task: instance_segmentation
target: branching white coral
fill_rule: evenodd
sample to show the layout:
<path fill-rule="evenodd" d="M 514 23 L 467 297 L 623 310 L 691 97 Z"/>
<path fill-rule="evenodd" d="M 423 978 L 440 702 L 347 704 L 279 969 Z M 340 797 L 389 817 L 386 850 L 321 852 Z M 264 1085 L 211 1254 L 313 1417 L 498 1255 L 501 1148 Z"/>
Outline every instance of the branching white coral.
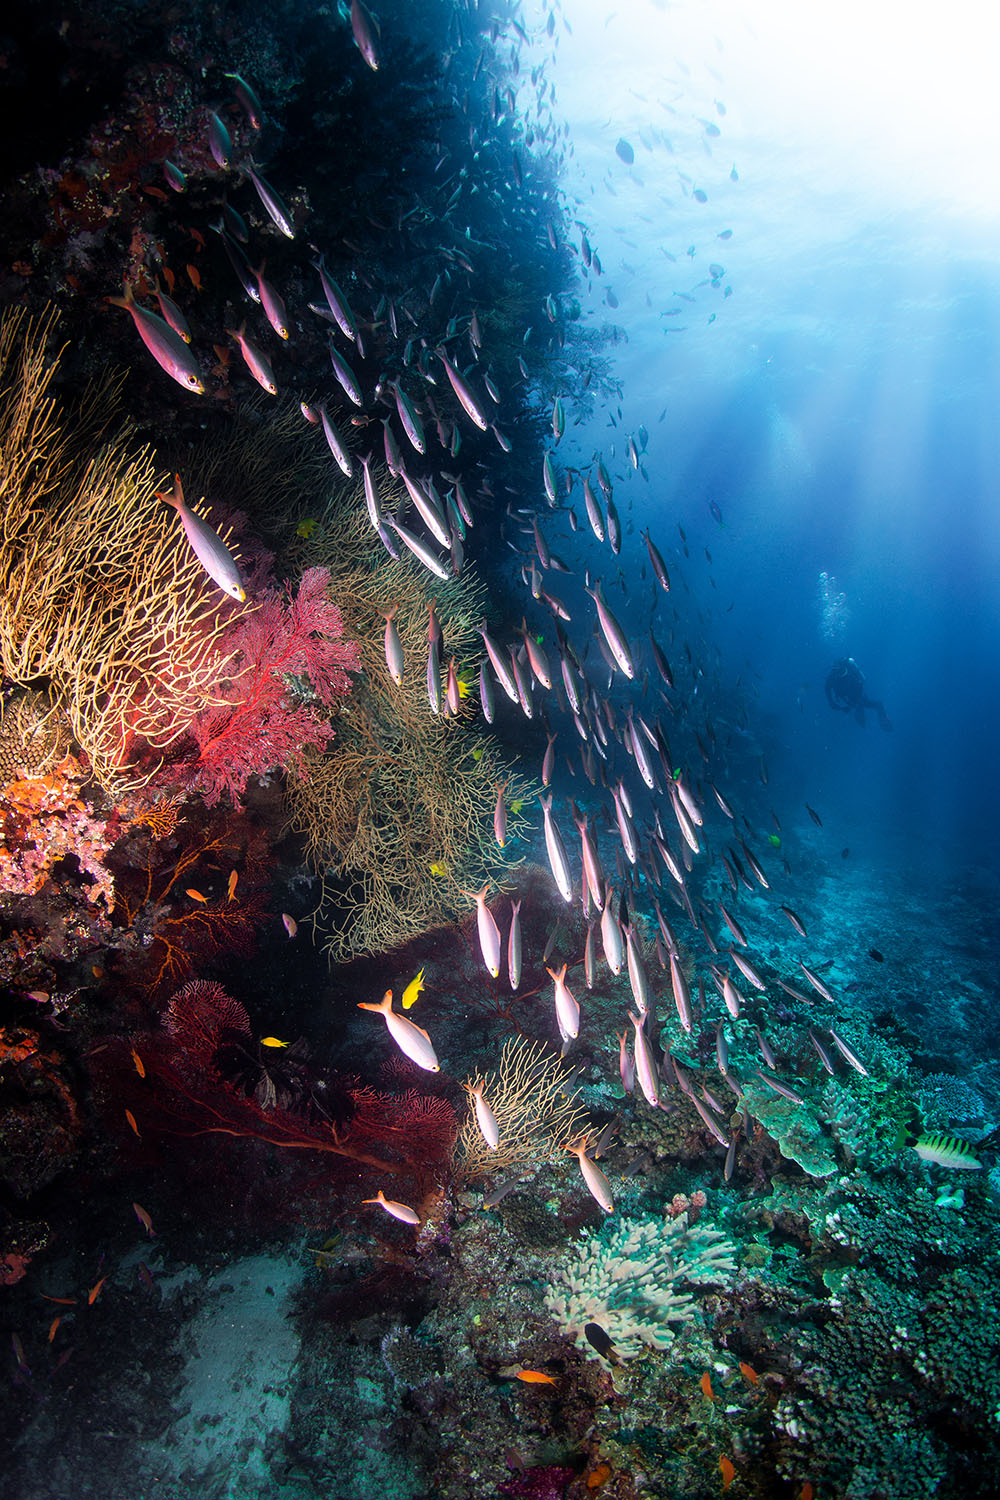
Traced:
<path fill-rule="evenodd" d="M 609 1221 L 599 1233 L 587 1233 L 545 1297 L 545 1305 L 562 1329 L 591 1358 L 602 1359 L 583 1334 L 586 1323 L 595 1322 L 605 1330 L 622 1360 L 637 1357 L 645 1348 L 666 1349 L 675 1337 L 671 1325 L 691 1320 L 695 1310 L 695 1299 L 681 1286 L 724 1282 L 735 1268 L 736 1247 L 722 1234 L 700 1224 L 690 1226 L 686 1212 L 675 1218 Z"/>

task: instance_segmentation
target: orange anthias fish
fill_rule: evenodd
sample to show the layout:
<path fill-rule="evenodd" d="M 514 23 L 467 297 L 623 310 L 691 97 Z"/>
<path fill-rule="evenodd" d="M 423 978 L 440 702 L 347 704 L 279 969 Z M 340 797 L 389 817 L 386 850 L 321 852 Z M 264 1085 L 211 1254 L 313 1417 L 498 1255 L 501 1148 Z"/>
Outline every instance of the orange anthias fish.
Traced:
<path fill-rule="evenodd" d="M 145 1078 L 145 1068 L 141 1058 L 133 1046 L 131 1049 L 131 1055 L 135 1068 L 140 1077 Z"/>
<path fill-rule="evenodd" d="M 527 1369 L 522 1369 L 516 1372 L 516 1378 L 528 1384 L 543 1384 L 556 1385 L 557 1383 L 554 1378 L 543 1372 Z"/>
<path fill-rule="evenodd" d="M 174 289 L 176 280 L 174 272 L 165 264 L 162 268 L 162 273 L 167 286 L 168 292 L 172 293 Z"/>
<path fill-rule="evenodd" d="M 188 897 L 200 903 L 207 904 L 208 898 L 194 888 L 189 888 L 184 891 Z"/>
<path fill-rule="evenodd" d="M 97 1299 L 107 1278 L 106 1276 L 102 1276 L 88 1292 L 88 1305 L 93 1305 Z"/>
<path fill-rule="evenodd" d="M 201 277 L 197 267 L 191 264 L 187 264 L 185 268 L 189 279 L 196 290 L 200 291 L 202 287 Z"/>
<path fill-rule="evenodd" d="M 719 1467 L 723 1481 L 723 1492 L 727 1491 L 735 1476 L 736 1471 L 733 1462 L 726 1456 L 724 1455 L 719 1457 Z"/>
<path fill-rule="evenodd" d="M 800 1492 L 799 1500 L 814 1500 L 814 1487 L 810 1481 L 806 1481 L 803 1485 Z"/>
<path fill-rule="evenodd" d="M 132 1206 L 135 1213 L 140 1222 L 146 1230 L 149 1237 L 154 1237 L 155 1233 L 149 1213 L 137 1202 L 133 1202 Z"/>
<path fill-rule="evenodd" d="M 234 869 L 230 874 L 228 880 L 227 894 L 230 902 L 234 899 L 235 892 L 238 880 L 238 872 Z"/>
<path fill-rule="evenodd" d="M 135 1118 L 133 1114 L 129 1109 L 124 1109 L 125 1116 L 131 1128 L 138 1138 L 140 1136 L 140 1132 Z"/>
<path fill-rule="evenodd" d="M 700 1387 L 704 1395 L 713 1402 L 716 1398 L 711 1383 L 710 1372 L 706 1370 L 700 1380 Z"/>
<path fill-rule="evenodd" d="M 52 1343 L 55 1337 L 56 1332 L 61 1322 L 61 1316 L 56 1316 L 51 1322 L 48 1333 L 48 1342 Z"/>
<path fill-rule="evenodd" d="M 747 1381 L 752 1385 L 758 1384 L 760 1378 L 758 1374 L 747 1362 L 739 1361 L 739 1370 Z"/>

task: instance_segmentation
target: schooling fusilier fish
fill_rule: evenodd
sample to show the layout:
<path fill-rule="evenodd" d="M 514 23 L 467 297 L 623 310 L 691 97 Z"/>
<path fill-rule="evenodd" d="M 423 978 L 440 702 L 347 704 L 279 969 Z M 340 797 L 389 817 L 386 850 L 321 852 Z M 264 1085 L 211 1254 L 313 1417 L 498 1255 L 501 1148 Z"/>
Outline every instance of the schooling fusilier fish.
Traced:
<path fill-rule="evenodd" d="M 246 599 L 245 586 L 235 559 L 221 538 L 203 518 L 186 505 L 180 477 L 176 475 L 173 492 L 157 492 L 157 497 L 177 510 L 188 541 L 205 570 L 222 590 L 242 604 Z"/>
<path fill-rule="evenodd" d="M 137 303 L 131 285 L 126 285 L 124 295 L 108 297 L 108 302 L 129 312 L 142 340 L 161 368 L 183 387 L 193 393 L 204 394 L 205 388 L 201 374 L 193 355 L 180 335 L 161 317 L 144 309 Z"/>

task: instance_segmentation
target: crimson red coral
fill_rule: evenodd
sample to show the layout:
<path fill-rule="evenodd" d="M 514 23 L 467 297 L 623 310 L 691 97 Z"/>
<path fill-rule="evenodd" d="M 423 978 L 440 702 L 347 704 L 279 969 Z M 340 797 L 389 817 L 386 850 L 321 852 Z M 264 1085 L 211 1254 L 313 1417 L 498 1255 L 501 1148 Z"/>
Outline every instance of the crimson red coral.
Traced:
<path fill-rule="evenodd" d="M 220 984 L 211 981 L 195 980 L 183 986 L 173 997 L 164 1016 L 164 1026 L 184 1050 L 208 1061 L 213 1057 L 222 1031 L 229 1030 L 251 1035 L 249 1018 L 243 1005 L 228 994 Z"/>
<path fill-rule="evenodd" d="M 326 715 L 350 690 L 349 672 L 360 670 L 360 652 L 356 642 L 344 641 L 342 615 L 328 595 L 329 571 L 314 567 L 303 574 L 296 596 L 287 601 L 275 590 L 265 590 L 254 613 L 238 621 L 219 643 L 225 656 L 233 658 L 226 679 L 219 684 L 217 696 L 223 701 L 199 713 L 180 754 L 163 776 L 203 796 L 207 805 L 213 805 L 226 793 L 235 801 L 245 789 L 248 778 L 288 766 L 307 746 L 325 748 L 334 733 Z"/>

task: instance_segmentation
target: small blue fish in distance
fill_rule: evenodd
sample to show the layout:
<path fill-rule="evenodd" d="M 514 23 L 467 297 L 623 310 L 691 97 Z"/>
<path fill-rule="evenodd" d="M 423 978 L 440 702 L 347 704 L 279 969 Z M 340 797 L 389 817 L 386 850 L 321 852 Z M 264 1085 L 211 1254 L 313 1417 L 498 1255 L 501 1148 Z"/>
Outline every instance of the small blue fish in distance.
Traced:
<path fill-rule="evenodd" d="M 232 157 L 232 142 L 228 129 L 217 113 L 211 112 L 209 118 L 209 148 L 212 156 L 218 166 L 222 169 L 228 168 Z"/>
<path fill-rule="evenodd" d="M 239 344 L 246 365 L 260 386 L 269 394 L 277 395 L 277 385 L 269 361 L 254 341 L 245 336 L 245 325 L 238 330 L 227 329 L 227 333 Z"/>
<path fill-rule="evenodd" d="M 237 73 L 226 73 L 225 77 L 233 81 L 235 96 L 246 114 L 251 127 L 255 130 L 260 130 L 263 117 L 263 109 L 254 89 Z"/>
<path fill-rule="evenodd" d="M 371 15 L 361 0 L 351 0 L 350 14 L 353 37 L 364 60 L 373 71 L 377 71 L 379 67 L 379 59 L 375 43 L 375 23 Z"/>
<path fill-rule="evenodd" d="M 191 509 L 185 502 L 180 476 L 176 474 L 173 492 L 157 492 L 157 497 L 177 510 L 188 541 L 205 570 L 224 592 L 242 604 L 246 599 L 246 590 L 236 560 L 224 542 L 206 520 Z"/>
<path fill-rule="evenodd" d="M 243 170 L 252 182 L 264 207 L 274 223 L 283 234 L 291 240 L 296 236 L 291 214 L 281 198 L 260 174 L 251 158 L 244 166 Z"/>
<path fill-rule="evenodd" d="M 161 288 L 157 277 L 153 283 L 163 319 L 177 334 L 185 344 L 191 344 L 191 334 L 185 315 L 176 303 Z"/>
<path fill-rule="evenodd" d="M 129 312 L 143 341 L 162 369 L 186 389 L 194 393 L 203 394 L 205 389 L 201 374 L 192 354 L 183 340 L 165 320 L 141 307 L 135 300 L 131 286 L 126 285 L 124 297 L 108 297 L 108 302 Z"/>
<path fill-rule="evenodd" d="M 174 191 L 180 193 L 186 190 L 187 182 L 186 177 L 182 169 L 169 159 L 165 159 L 163 163 L 163 171 L 165 180 Z"/>

